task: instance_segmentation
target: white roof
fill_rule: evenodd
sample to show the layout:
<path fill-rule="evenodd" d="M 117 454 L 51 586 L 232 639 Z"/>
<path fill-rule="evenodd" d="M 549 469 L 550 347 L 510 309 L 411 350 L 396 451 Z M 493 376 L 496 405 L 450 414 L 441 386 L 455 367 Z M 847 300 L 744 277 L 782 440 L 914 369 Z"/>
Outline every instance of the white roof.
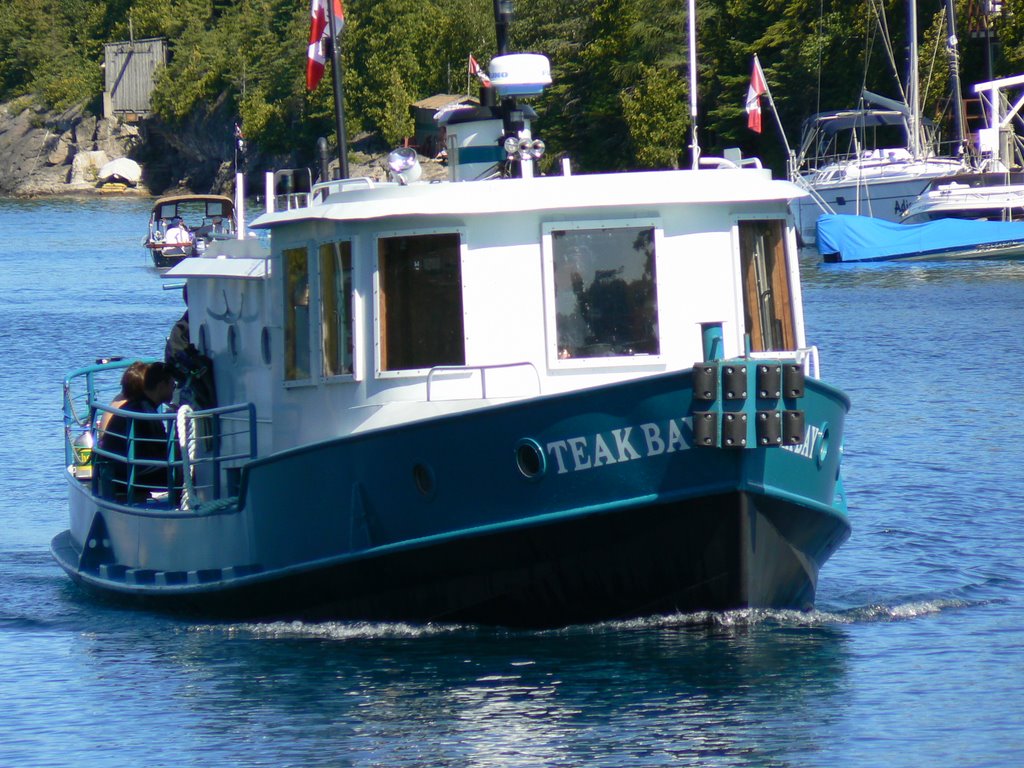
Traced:
<path fill-rule="evenodd" d="M 469 215 L 542 210 L 567 210 L 598 207 L 649 207 L 661 204 L 711 204 L 780 201 L 788 201 L 808 194 L 790 182 L 772 179 L 770 171 L 763 169 L 716 169 L 695 171 L 661 171 L 543 177 L 464 182 L 421 183 L 404 186 L 388 183 L 350 185 L 342 191 L 333 193 L 322 204 L 265 214 L 255 220 L 251 226 L 268 228 L 301 220 L 373 219 L 407 215 Z"/>
<path fill-rule="evenodd" d="M 201 257 L 192 257 L 184 260 L 170 269 L 165 273 L 165 277 L 223 277 L 246 278 L 265 278 L 269 273 L 269 263 L 267 259 L 251 259 L 245 258 L 237 259 L 219 258 L 209 259 Z"/>
<path fill-rule="evenodd" d="M 164 277 L 225 277 L 258 279 L 267 277 L 270 272 L 269 259 L 269 250 L 265 244 L 255 239 L 251 238 L 243 240 L 234 239 L 213 241 L 204 255 L 184 259 L 165 273 Z"/>

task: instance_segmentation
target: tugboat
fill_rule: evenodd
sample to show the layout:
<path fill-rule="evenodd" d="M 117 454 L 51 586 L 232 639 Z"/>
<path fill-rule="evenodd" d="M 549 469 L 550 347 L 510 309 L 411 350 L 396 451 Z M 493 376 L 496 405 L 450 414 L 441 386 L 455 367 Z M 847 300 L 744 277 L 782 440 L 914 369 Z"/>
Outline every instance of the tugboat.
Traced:
<path fill-rule="evenodd" d="M 174 411 L 147 413 L 107 405 L 129 360 L 97 363 L 72 372 L 65 380 L 66 476 L 71 525 L 51 543 L 56 560 L 78 584 L 98 593 L 214 617 L 393 620 L 541 627 L 698 610 L 812 607 L 820 567 L 850 534 L 840 470 L 848 397 L 819 378 L 819 351 L 806 342 L 794 223 L 787 206 L 802 191 L 749 161 L 705 160 L 705 169 L 627 173 L 539 175 L 536 165 L 544 150 L 524 100 L 550 83 L 548 61 L 537 54 L 506 54 L 500 45 L 479 105 L 444 114 L 450 177 L 442 183 L 420 183 L 415 153 L 392 152 L 389 181 L 346 178 L 305 185 L 309 172 L 281 171 L 268 180 L 268 210 L 251 224 L 270 233 L 268 251 L 254 239 L 220 241 L 166 273 L 186 283 L 193 369 L 181 396 L 205 373 L 206 393 Z M 104 449 L 97 422 L 108 412 L 122 425 L 120 451 Z M 143 443 L 156 421 L 167 436 L 160 459 Z"/>

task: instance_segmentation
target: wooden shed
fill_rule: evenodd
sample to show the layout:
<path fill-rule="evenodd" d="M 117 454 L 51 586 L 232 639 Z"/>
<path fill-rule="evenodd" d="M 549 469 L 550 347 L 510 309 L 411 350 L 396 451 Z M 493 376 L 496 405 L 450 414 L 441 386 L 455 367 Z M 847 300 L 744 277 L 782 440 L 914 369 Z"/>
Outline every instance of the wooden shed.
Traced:
<path fill-rule="evenodd" d="M 165 38 L 152 38 L 105 44 L 105 62 L 104 117 L 119 115 L 130 121 L 147 115 L 151 110 L 151 94 L 153 90 L 156 71 L 166 63 L 167 53 L 167 42 Z"/>

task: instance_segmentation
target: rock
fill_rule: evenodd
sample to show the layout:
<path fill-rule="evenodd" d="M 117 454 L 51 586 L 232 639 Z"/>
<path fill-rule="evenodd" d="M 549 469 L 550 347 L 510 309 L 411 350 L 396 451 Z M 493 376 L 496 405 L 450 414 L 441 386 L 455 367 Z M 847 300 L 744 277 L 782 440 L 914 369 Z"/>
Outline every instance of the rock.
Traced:
<path fill-rule="evenodd" d="M 97 128 L 96 148 L 105 151 L 112 157 L 116 157 L 131 154 L 142 144 L 142 137 L 139 128 L 135 125 L 113 120 L 102 120 Z"/>
<path fill-rule="evenodd" d="M 56 138 L 51 144 L 52 148 L 49 151 L 46 157 L 46 163 L 50 166 L 63 166 L 70 162 L 72 157 L 71 146 L 67 137 L 63 135 Z"/>
<path fill-rule="evenodd" d="M 81 107 L 74 107 L 57 114 L 38 108 L 30 97 L 21 97 L 13 101 L 0 105 L 0 196 L 28 196 L 94 192 L 101 168 L 112 158 L 128 158 L 142 143 L 137 127 L 124 125 L 118 120 L 108 120 L 85 114 Z M 132 193 L 150 193 L 142 183 L 126 190 Z"/>
<path fill-rule="evenodd" d="M 99 151 L 87 151 L 76 154 L 72 162 L 72 168 L 68 183 L 75 188 L 84 186 L 95 187 L 100 169 L 110 161 L 105 152 Z"/>
<path fill-rule="evenodd" d="M 82 116 L 74 127 L 74 131 L 76 142 L 81 150 L 90 151 L 98 149 L 95 139 L 96 139 L 97 117 L 88 116 Z"/>

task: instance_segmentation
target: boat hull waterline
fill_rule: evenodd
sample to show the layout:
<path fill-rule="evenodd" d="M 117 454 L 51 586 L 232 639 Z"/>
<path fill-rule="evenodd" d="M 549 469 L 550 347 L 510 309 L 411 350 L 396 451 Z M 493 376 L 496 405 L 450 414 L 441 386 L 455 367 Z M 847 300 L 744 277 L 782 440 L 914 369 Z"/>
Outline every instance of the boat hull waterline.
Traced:
<path fill-rule="evenodd" d="M 539 627 L 687 611 L 752 607 L 806 609 L 813 605 L 818 569 L 849 535 L 841 483 L 837 482 L 847 399 L 836 390 L 810 379 L 801 402 L 807 423 L 805 443 L 784 447 L 712 448 L 693 445 L 689 373 L 676 373 L 448 416 L 308 446 L 251 462 L 244 470 L 237 505 L 190 511 L 122 506 L 97 497 L 69 471 L 72 526 L 53 540 L 52 554 L 73 579 L 93 591 L 162 608 L 227 618 L 301 618 L 464 622 Z"/>

